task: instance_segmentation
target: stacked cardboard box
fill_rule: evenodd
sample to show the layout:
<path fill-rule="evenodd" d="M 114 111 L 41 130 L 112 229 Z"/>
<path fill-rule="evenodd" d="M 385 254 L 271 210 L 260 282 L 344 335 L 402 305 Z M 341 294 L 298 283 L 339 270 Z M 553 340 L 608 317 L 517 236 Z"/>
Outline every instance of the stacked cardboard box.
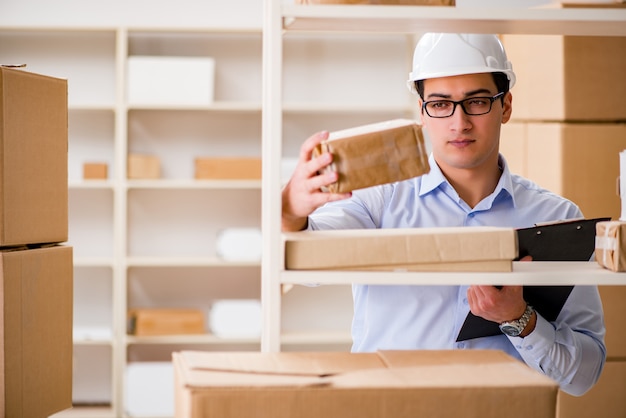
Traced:
<path fill-rule="evenodd" d="M 626 103 L 622 99 L 626 93 L 626 37 L 589 37 L 534 35 L 505 35 L 502 39 L 517 76 L 517 84 L 513 89 L 513 121 L 504 125 L 501 148 L 513 171 L 526 176 L 541 185 L 574 201 L 588 218 L 609 216 L 618 220 L 621 212 L 621 201 L 616 191 L 616 179 L 620 176 L 619 153 L 626 148 Z M 558 418 L 573 418 L 593 416 L 612 417 L 626 417 L 626 401 L 623 396 L 626 390 L 626 331 L 621 321 L 625 313 L 626 287 L 601 288 L 606 319 L 608 360 L 600 381 L 592 390 L 582 397 L 575 398 L 560 392 Z"/>
<path fill-rule="evenodd" d="M 0 152 L 3 157 L 0 163 L 0 292 L 0 303 L 4 306 L 0 313 L 0 348 L 0 416 L 15 417 L 45 417 L 72 406 L 72 324 L 73 284 L 72 247 L 60 244 L 68 240 L 67 135 L 67 81 L 40 75 L 17 69 L 0 66 Z"/>

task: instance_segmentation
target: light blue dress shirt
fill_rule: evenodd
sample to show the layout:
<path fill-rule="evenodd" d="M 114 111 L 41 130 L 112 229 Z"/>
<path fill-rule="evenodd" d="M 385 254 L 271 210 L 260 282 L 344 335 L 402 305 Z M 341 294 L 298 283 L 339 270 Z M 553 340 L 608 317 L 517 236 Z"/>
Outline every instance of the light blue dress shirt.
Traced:
<path fill-rule="evenodd" d="M 525 338 L 502 335 L 455 342 L 458 333 L 469 311 L 466 286 L 353 285 L 354 313 L 352 327 L 353 351 L 366 352 L 384 349 L 498 349 L 506 352 L 557 381 L 563 390 L 576 396 L 587 391 L 596 381 L 603 367 L 606 356 L 604 341 L 605 332 L 601 300 L 596 286 L 576 286 L 555 322 L 549 322 L 538 315 L 535 330 Z M 462 200 L 444 176 L 431 155 L 429 159 L 431 170 L 428 174 L 406 181 L 354 191 L 352 198 L 327 204 L 309 216 L 309 229 L 402 228 L 408 227 L 497 226 L 520 228 L 532 226 L 537 223 L 583 217 L 582 213 L 575 204 L 540 187 L 527 179 L 510 173 L 504 158 L 500 156 L 502 175 L 494 191 L 472 209 Z"/>

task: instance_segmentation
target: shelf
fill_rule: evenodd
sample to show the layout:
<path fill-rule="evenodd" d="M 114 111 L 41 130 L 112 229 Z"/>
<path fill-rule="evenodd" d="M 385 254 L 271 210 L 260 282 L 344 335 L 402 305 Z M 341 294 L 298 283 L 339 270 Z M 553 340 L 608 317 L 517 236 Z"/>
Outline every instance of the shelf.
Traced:
<path fill-rule="evenodd" d="M 234 344 L 241 345 L 258 345 L 260 342 L 260 337 L 244 337 L 240 338 L 230 337 L 221 337 L 209 334 L 203 334 L 201 335 L 182 335 L 160 336 L 132 336 L 130 335 L 126 337 L 127 344 L 164 344 L 168 345 L 185 344 L 198 344 L 223 345 L 230 345 Z"/>
<path fill-rule="evenodd" d="M 94 267 L 98 268 L 103 267 L 108 268 L 112 268 L 114 263 L 113 259 L 108 257 L 82 257 L 74 257 L 73 261 L 74 267 Z"/>
<path fill-rule="evenodd" d="M 582 8 L 567 9 L 555 8 L 467 8 L 424 6 L 396 6 L 314 5 L 284 5 L 283 10 L 283 27 L 288 31 L 318 31 L 341 32 L 417 33 L 430 31 L 455 32 L 525 34 L 583 35 L 596 36 L 626 36 L 626 9 L 620 8 L 613 9 L 599 8 L 588 9 Z"/>
<path fill-rule="evenodd" d="M 229 261 L 213 257 L 131 257 L 127 259 L 127 266 L 130 267 L 231 267 L 235 268 L 242 267 L 260 267 L 260 261 Z"/>
<path fill-rule="evenodd" d="M 50 418 L 112 418 L 116 417 L 116 415 L 112 408 L 108 406 L 99 407 L 91 406 L 75 406 L 70 409 L 66 410 L 50 416 Z"/>
<path fill-rule="evenodd" d="M 283 112 L 292 114 L 303 113 L 307 114 L 312 113 L 319 113 L 317 114 L 328 113 L 332 114 L 339 113 L 354 113 L 358 114 L 363 113 L 405 113 L 409 114 L 415 109 L 409 104 L 385 104 L 381 105 L 375 104 L 364 104 L 360 103 L 348 104 L 326 103 L 313 104 L 307 103 L 297 103 L 286 103 L 283 107 Z"/>
<path fill-rule="evenodd" d="M 112 181 L 108 180 L 97 180 L 70 180 L 68 185 L 69 189 L 80 190 L 104 190 L 111 191 L 114 189 L 114 185 Z"/>
<path fill-rule="evenodd" d="M 183 105 L 133 105 L 128 107 L 128 111 L 188 111 L 211 112 L 261 112 L 261 103 L 252 102 L 220 101 L 222 102 L 215 102 L 208 106 L 201 106 L 191 105 L 187 106 Z"/>
<path fill-rule="evenodd" d="M 182 179 L 160 179 L 156 180 L 128 180 L 128 189 L 147 189 L 156 190 L 161 189 L 165 190 L 170 189 L 174 189 L 178 190 L 185 189 L 212 189 L 235 190 L 248 189 L 261 190 L 261 180 L 204 180 Z"/>
<path fill-rule="evenodd" d="M 513 272 L 427 272 L 351 271 L 283 271 L 281 275 L 281 283 L 288 284 L 318 284 L 322 285 L 359 284 L 382 285 L 386 284 L 399 285 L 484 285 L 488 284 L 497 285 L 570 285 L 626 285 L 626 273 L 616 273 L 602 268 L 595 262 L 513 262 Z"/>

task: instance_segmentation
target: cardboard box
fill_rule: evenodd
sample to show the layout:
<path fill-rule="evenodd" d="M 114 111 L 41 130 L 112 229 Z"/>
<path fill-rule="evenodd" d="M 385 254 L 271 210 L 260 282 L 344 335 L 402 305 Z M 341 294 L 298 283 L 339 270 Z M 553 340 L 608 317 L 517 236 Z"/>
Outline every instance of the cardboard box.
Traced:
<path fill-rule="evenodd" d="M 303 231 L 284 233 L 285 249 L 285 265 L 286 269 L 303 270 L 319 269 L 374 270 L 453 271 L 512 271 L 512 261 L 518 254 L 516 231 L 512 228 L 488 227 L 450 227 L 448 228 L 406 228 Z"/>
<path fill-rule="evenodd" d="M 557 399 L 557 418 L 587 418 L 591 417 L 606 418 L 622 418 L 626 417 L 626 378 L 626 361 L 608 361 L 597 384 L 588 392 L 580 397 L 575 397 L 560 391 Z"/>
<path fill-rule="evenodd" d="M 228 180 L 257 179 L 261 180 L 262 164 L 261 158 L 229 158 L 224 157 L 220 158 L 196 158 L 194 162 L 195 164 L 195 179 L 224 179 Z"/>
<path fill-rule="evenodd" d="M 214 87 L 215 59 L 208 57 L 172 56 L 129 56 L 128 61 L 128 82 L 127 87 L 128 101 L 131 106 L 154 105 L 173 105 L 206 106 L 212 104 L 214 97 Z"/>
<path fill-rule="evenodd" d="M 129 322 L 129 333 L 139 336 L 173 335 L 190 334 L 202 334 L 206 333 L 205 314 L 202 310 L 194 309 L 153 309 L 144 308 L 140 309 L 131 309 L 128 314 Z"/>
<path fill-rule="evenodd" d="M 150 155 L 134 154 L 129 154 L 128 158 L 127 177 L 130 179 L 158 179 L 161 177 L 160 160 L 158 157 Z"/>
<path fill-rule="evenodd" d="M 68 142 L 67 81 L 12 68 L 0 67 L 0 153 L 2 157 L 0 164 L 0 246 L 63 242 L 68 240 Z"/>
<path fill-rule="evenodd" d="M 610 270 L 617 272 L 626 271 L 626 222 L 620 221 L 607 221 L 605 222 L 600 222 L 596 224 L 596 237 L 595 258 L 599 265 Z"/>
<path fill-rule="evenodd" d="M 615 219 L 619 218 L 621 211 L 621 200 L 617 193 L 616 180 L 620 176 L 619 153 L 626 148 L 626 124 L 622 123 L 526 123 L 509 123 L 504 125 L 502 130 L 501 151 L 509 163 L 512 171 L 530 179 L 547 189 L 571 200 L 579 206 L 587 218 L 611 217 Z"/>
<path fill-rule="evenodd" d="M 83 179 L 98 180 L 106 180 L 108 177 L 108 167 L 107 163 L 83 163 Z"/>
<path fill-rule="evenodd" d="M 605 342 L 607 350 L 607 358 L 610 360 L 626 360 L 626 326 L 624 326 L 624 318 L 626 318 L 626 286 L 614 285 L 616 286 L 599 286 L 599 290 L 603 305 L 605 325 L 607 331 L 605 338 Z"/>
<path fill-rule="evenodd" d="M 626 37 L 569 36 L 553 35 L 504 35 L 502 39 L 508 58 L 512 62 L 517 80 L 513 90 L 513 119 L 544 121 L 626 121 L 626 103 L 620 98 L 626 95 L 626 53 Z"/>
<path fill-rule="evenodd" d="M 343 352 L 307 353 L 300 352 L 266 353 L 173 352 L 176 386 L 175 417 L 180 418 L 218 417 L 225 418 L 320 418 L 340 418 L 351 417 L 368 418 L 407 417 L 524 418 L 553 418 L 556 410 L 557 386 L 553 381 L 500 351 L 446 350 L 442 351 L 386 351 L 375 353 L 353 353 Z"/>
<path fill-rule="evenodd" d="M 46 417 L 72 406 L 72 367 L 73 345 L 72 337 L 73 297 L 73 268 L 72 246 L 52 246 L 47 248 L 7 250 L 0 252 L 2 291 L 2 355 L 0 359 L 0 370 L 2 374 L 0 381 L 0 395 L 4 399 L 0 403 L 0 417 Z"/>
<path fill-rule="evenodd" d="M 336 183 L 329 185 L 327 189 L 333 193 L 342 193 L 354 190 L 407 179 L 425 174 L 430 170 L 427 152 L 425 148 L 421 127 L 411 120 L 403 119 L 397 119 L 343 130 L 330 133 L 329 138 L 314 149 L 313 156 L 316 157 L 325 152 L 333 153 L 333 163 L 324 170 L 332 170 L 339 173 L 339 177 Z"/>

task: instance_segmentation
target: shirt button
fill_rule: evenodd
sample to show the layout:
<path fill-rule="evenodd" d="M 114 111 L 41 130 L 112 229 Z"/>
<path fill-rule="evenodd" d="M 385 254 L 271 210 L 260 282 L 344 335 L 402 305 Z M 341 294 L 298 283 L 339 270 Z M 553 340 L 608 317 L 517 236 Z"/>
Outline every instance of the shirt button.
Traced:
<path fill-rule="evenodd" d="M 465 298 L 464 297 L 463 302 L 466 306 L 468 304 L 468 300 L 469 299 Z"/>
<path fill-rule="evenodd" d="M 464 349 L 465 347 L 465 343 L 460 343 L 456 346 L 460 349 Z"/>
<path fill-rule="evenodd" d="M 533 349 L 533 345 L 528 345 L 526 348 L 526 350 L 532 350 Z"/>

